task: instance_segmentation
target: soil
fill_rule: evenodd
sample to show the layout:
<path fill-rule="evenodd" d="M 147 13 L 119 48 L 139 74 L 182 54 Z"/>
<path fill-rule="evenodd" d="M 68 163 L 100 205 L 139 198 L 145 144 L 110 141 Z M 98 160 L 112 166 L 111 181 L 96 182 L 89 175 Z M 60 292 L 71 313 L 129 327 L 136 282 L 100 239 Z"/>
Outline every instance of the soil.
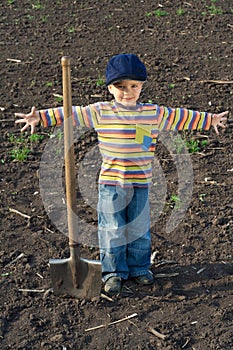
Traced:
<path fill-rule="evenodd" d="M 54 137 L 52 129 L 37 129 L 37 133 L 44 137 L 29 141 L 29 134 L 21 135 L 19 127 L 14 124 L 16 112 L 27 112 L 34 106 L 41 108 L 61 105 L 59 97 L 62 93 L 61 56 L 71 56 L 73 104 L 82 105 L 110 98 L 103 83 L 106 63 L 112 55 L 123 52 L 137 53 L 147 66 L 149 78 L 141 97 L 142 102 L 152 101 L 160 105 L 214 112 L 229 110 L 231 119 L 233 89 L 232 80 L 233 24 L 233 8 L 231 0 L 217 1 L 152 1 L 148 0 L 54 1 L 4 1 L 0 3 L 1 23 L 0 95 L 1 145 L 0 155 L 1 189 L 1 244 L 0 253 L 1 275 L 0 281 L 1 313 L 0 329 L 1 349 L 42 350 L 99 349 L 228 350 L 233 349 L 233 276 L 232 253 L 233 234 L 232 169 L 232 123 L 217 136 L 212 128 L 209 132 L 181 132 L 182 140 L 200 146 L 187 156 L 193 172 L 193 187 L 186 211 L 171 230 L 166 225 L 178 206 L 179 170 L 174 156 L 164 140 L 159 141 L 155 157 L 166 188 L 163 205 L 158 212 L 153 202 L 151 233 L 153 258 L 152 270 L 155 275 L 155 284 L 149 287 L 139 286 L 132 281 L 125 282 L 121 295 L 108 300 L 103 293 L 91 299 L 74 298 L 68 295 L 59 296 L 53 292 L 49 268 L 49 258 L 67 258 L 69 251 L 63 217 L 64 198 L 61 193 L 55 193 L 51 204 L 42 195 L 41 162 L 47 146 Z M 82 257 L 98 259 L 98 245 L 84 240 L 86 235 L 97 227 L 95 177 L 98 172 L 99 162 L 95 132 L 84 130 L 75 143 L 75 158 L 77 170 L 84 174 L 84 181 L 77 188 L 78 211 L 84 223 L 80 249 Z M 26 148 L 26 160 L 14 159 L 22 148 Z M 61 155 L 55 152 L 50 160 L 52 168 Z M 84 165 L 91 164 L 95 168 L 94 175 L 86 171 Z M 94 194 L 85 199 L 83 193 L 87 188 Z M 57 178 L 47 178 L 47 184 L 54 186 Z M 109 324 L 131 315 L 135 317 L 114 324 Z M 151 329 L 157 330 L 163 337 L 152 333 Z M 87 330 L 100 325 L 104 327 Z"/>

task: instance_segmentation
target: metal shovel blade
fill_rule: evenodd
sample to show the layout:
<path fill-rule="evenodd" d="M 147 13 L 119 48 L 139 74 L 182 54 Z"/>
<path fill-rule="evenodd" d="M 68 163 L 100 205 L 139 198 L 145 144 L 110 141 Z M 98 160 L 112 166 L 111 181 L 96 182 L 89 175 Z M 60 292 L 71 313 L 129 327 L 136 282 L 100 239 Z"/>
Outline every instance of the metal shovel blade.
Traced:
<path fill-rule="evenodd" d="M 77 298 L 92 298 L 100 295 L 101 285 L 101 264 L 99 261 L 80 258 L 76 263 L 76 266 L 73 266 L 73 260 L 71 257 L 66 259 L 49 259 L 50 269 L 50 273 L 54 290 L 57 295 L 61 295 L 65 294 Z M 73 274 L 76 273 L 76 276 Z"/>

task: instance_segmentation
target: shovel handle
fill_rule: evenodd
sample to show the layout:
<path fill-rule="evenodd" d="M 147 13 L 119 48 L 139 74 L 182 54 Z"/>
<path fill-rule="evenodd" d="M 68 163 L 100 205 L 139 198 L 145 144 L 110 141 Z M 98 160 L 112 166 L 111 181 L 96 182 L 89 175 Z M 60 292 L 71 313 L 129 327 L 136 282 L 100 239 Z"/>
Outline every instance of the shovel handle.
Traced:
<path fill-rule="evenodd" d="M 71 247 L 78 245 L 75 239 L 75 231 L 77 231 L 77 219 L 76 196 L 75 166 L 74 157 L 74 139 L 73 132 L 72 109 L 71 79 L 70 66 L 71 68 L 70 58 L 64 55 L 61 60 L 62 68 L 63 92 L 63 101 L 64 123 L 64 147 L 65 169 L 66 196 L 67 206 L 67 219 L 68 223 L 69 243 Z"/>

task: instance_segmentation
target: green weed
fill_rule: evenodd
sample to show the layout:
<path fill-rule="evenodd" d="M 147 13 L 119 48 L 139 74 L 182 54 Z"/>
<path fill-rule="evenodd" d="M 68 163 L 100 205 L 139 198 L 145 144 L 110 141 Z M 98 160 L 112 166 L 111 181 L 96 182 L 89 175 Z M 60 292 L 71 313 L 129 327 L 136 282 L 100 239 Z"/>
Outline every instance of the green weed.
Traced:
<path fill-rule="evenodd" d="M 44 139 L 44 135 L 35 134 L 31 134 L 28 138 L 30 141 L 31 142 L 38 142 L 39 140 L 43 140 Z"/>
<path fill-rule="evenodd" d="M 60 104 L 63 100 L 63 96 L 55 96 L 55 101 Z"/>
<path fill-rule="evenodd" d="M 185 10 L 181 8 L 179 8 L 176 12 L 177 15 L 180 16 L 185 14 Z"/>
<path fill-rule="evenodd" d="M 177 209 L 181 208 L 182 204 L 182 202 L 179 196 L 175 195 L 171 195 L 169 202 L 171 208 L 175 208 Z"/>
<path fill-rule="evenodd" d="M 45 85 L 48 87 L 52 87 L 53 86 L 53 82 L 47 82 Z"/>
<path fill-rule="evenodd" d="M 68 29 L 69 34 L 70 33 L 74 33 L 75 31 L 75 27 L 73 26 L 69 28 Z"/>
<path fill-rule="evenodd" d="M 220 7 L 216 7 L 215 5 L 209 5 L 211 6 L 207 6 L 207 11 L 208 9 L 209 14 L 216 15 L 220 15 L 224 12 L 223 11 Z"/>
<path fill-rule="evenodd" d="M 202 202 L 204 202 L 204 197 L 207 195 L 205 194 L 199 194 L 199 200 Z"/>
<path fill-rule="evenodd" d="M 166 16 L 169 14 L 164 10 L 158 9 L 154 11 L 154 14 L 158 17 Z"/>
<path fill-rule="evenodd" d="M 21 148 L 18 148 L 18 147 L 11 150 L 11 156 L 12 160 L 23 161 L 27 160 L 28 155 L 30 152 L 29 148 L 25 146 Z"/>
<path fill-rule="evenodd" d="M 104 85 L 105 84 L 105 80 L 101 77 L 99 76 L 96 82 L 96 86 L 99 87 Z"/>
<path fill-rule="evenodd" d="M 41 19 L 42 23 L 46 23 L 48 20 L 48 16 L 42 16 Z"/>
<path fill-rule="evenodd" d="M 30 152 L 30 150 L 31 144 L 43 139 L 44 137 L 43 135 L 35 134 L 30 135 L 27 137 L 21 136 L 23 135 L 18 136 L 18 137 L 12 134 L 11 134 L 7 137 L 9 137 L 9 141 L 13 144 L 14 144 L 14 148 L 10 151 L 10 155 L 12 160 L 21 161 L 26 161 Z"/>
<path fill-rule="evenodd" d="M 18 145 L 25 143 L 25 137 L 22 135 L 21 135 L 18 137 L 17 137 L 13 134 L 11 134 L 7 137 L 9 137 L 9 141 L 12 143 L 14 143 Z"/>
<path fill-rule="evenodd" d="M 193 139 L 186 141 L 185 143 L 188 148 L 189 152 L 191 153 L 195 153 L 200 151 L 199 142 L 198 140 L 191 140 Z"/>
<path fill-rule="evenodd" d="M 184 141 L 179 137 L 176 137 L 174 140 L 175 151 L 177 155 L 178 154 L 182 153 L 183 150 L 185 145 Z"/>
<path fill-rule="evenodd" d="M 202 147 L 204 147 L 208 145 L 209 141 L 207 140 L 202 140 L 200 143 Z"/>
<path fill-rule="evenodd" d="M 171 83 L 169 85 L 169 89 L 173 89 L 175 86 L 175 84 Z"/>
<path fill-rule="evenodd" d="M 34 16 L 30 15 L 27 15 L 27 18 L 30 20 L 34 20 Z"/>
<path fill-rule="evenodd" d="M 154 16 L 152 15 L 159 17 L 166 16 L 168 15 L 167 11 L 160 9 L 158 9 L 150 12 L 146 12 L 146 16 L 149 17 Z"/>
<path fill-rule="evenodd" d="M 38 1 L 34 4 L 32 4 L 32 8 L 38 10 L 40 10 L 44 8 L 44 6 L 39 2 L 41 1 Z"/>
<path fill-rule="evenodd" d="M 200 151 L 201 149 L 202 148 L 208 145 L 208 140 L 201 140 L 203 141 L 197 140 L 192 139 L 185 142 L 185 143 L 189 151 L 189 153 L 195 153 Z"/>

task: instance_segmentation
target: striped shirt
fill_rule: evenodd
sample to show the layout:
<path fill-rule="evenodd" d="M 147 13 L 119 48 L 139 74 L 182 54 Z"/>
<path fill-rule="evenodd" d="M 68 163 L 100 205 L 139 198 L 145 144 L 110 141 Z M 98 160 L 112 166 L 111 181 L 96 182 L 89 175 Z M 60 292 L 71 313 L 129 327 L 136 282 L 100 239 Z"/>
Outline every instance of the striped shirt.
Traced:
<path fill-rule="evenodd" d="M 162 107 L 155 104 L 144 103 L 140 103 L 133 107 L 126 107 L 113 101 L 111 102 L 98 102 L 85 107 L 79 106 L 72 106 L 72 112 L 73 122 L 75 126 L 83 126 L 95 129 L 97 133 L 100 152 L 102 156 L 102 163 L 99 180 L 99 184 L 118 185 L 125 187 L 131 186 L 140 187 L 148 187 L 152 179 L 152 167 L 151 163 L 154 157 L 157 137 L 162 130 L 208 130 L 211 124 L 212 114 L 205 112 L 201 112 L 180 108 L 174 108 Z M 64 119 L 63 108 L 59 107 L 38 111 L 40 112 L 41 124 L 45 127 L 50 126 L 61 125 Z"/>

